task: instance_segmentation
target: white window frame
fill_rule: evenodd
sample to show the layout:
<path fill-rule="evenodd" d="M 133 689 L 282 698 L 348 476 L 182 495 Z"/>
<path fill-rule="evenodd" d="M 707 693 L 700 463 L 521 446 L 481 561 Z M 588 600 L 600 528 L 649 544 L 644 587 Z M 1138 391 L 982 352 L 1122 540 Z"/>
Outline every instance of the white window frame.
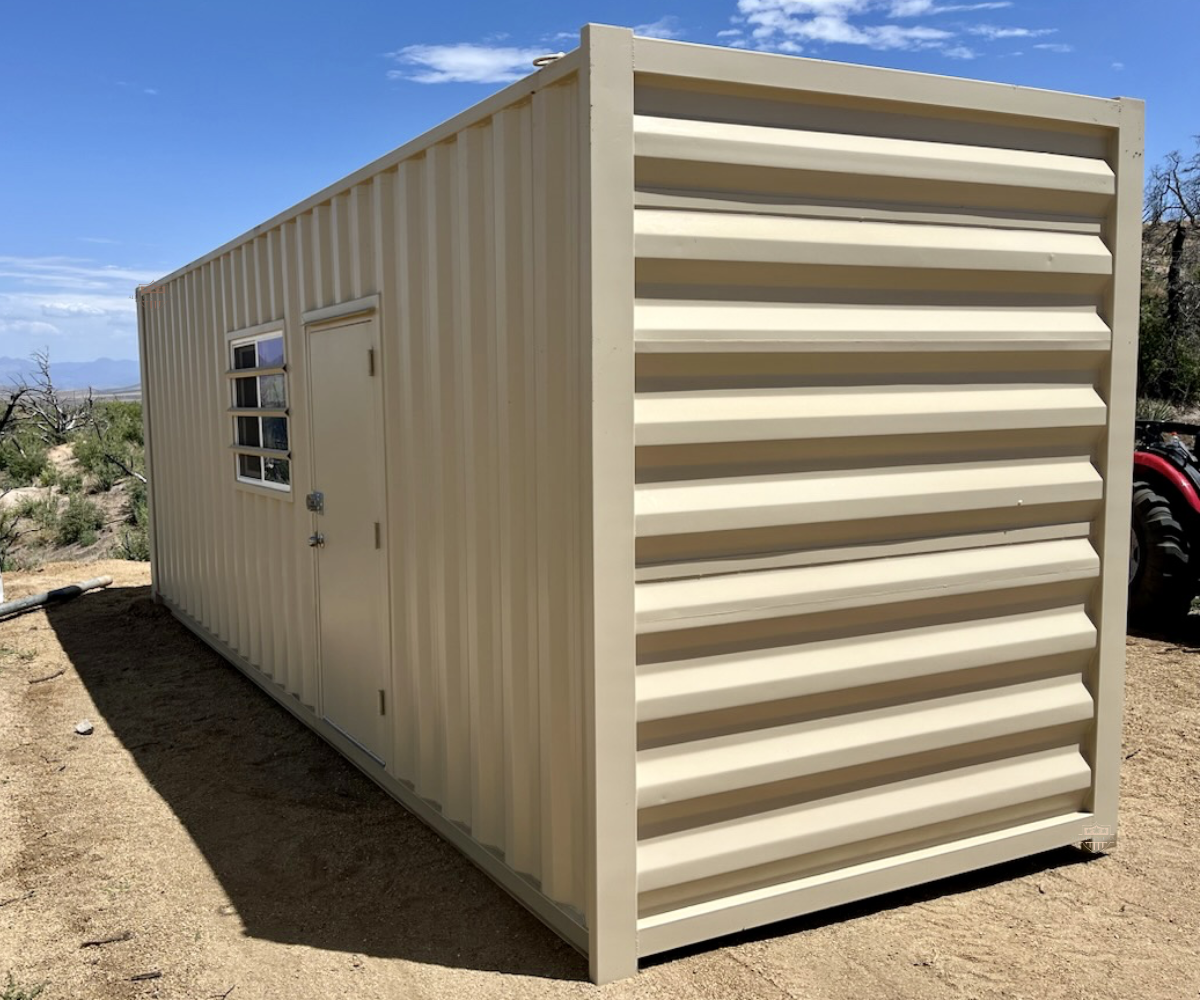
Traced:
<path fill-rule="evenodd" d="M 294 469 L 292 449 L 292 428 L 290 418 L 290 388 L 288 382 L 288 356 L 285 331 L 281 322 L 226 335 L 226 348 L 228 391 L 228 413 L 230 418 L 231 440 L 230 448 L 233 456 L 235 482 L 255 490 L 267 490 L 272 494 L 290 497 L 292 490 L 291 482 Z M 266 416 L 278 416 L 287 420 L 288 449 L 282 450 L 245 446 L 239 444 L 238 429 L 238 418 L 252 416 L 259 418 L 261 443 L 261 417 Z M 237 379 L 277 374 L 284 376 L 284 396 L 285 406 L 281 408 L 267 407 L 242 408 L 237 406 Z M 283 341 L 283 358 L 281 364 L 277 366 L 236 369 L 233 364 L 237 348 L 277 338 Z M 243 455 L 257 456 L 261 459 L 278 458 L 288 462 L 288 484 L 283 484 L 241 475 L 240 460 Z"/>

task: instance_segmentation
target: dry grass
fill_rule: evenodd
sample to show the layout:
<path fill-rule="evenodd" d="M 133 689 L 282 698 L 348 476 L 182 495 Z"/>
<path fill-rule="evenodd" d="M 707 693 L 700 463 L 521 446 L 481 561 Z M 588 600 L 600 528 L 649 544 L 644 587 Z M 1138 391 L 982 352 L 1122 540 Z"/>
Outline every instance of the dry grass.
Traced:
<path fill-rule="evenodd" d="M 113 589 L 0 625 L 0 985 L 9 972 L 21 987 L 47 983 L 43 999 L 179 998 L 322 998 L 522 997 L 769 998 L 1178 998 L 1196 995 L 1200 971 L 1196 830 L 1200 718 L 1200 635 L 1178 642 L 1130 639 L 1121 844 L 1112 855 L 1089 861 L 1070 849 L 772 928 L 654 963 L 631 981 L 599 990 L 585 982 L 585 963 L 458 855 L 148 600 L 146 568 L 138 563 L 50 566 L 40 573 L 5 575 L 12 597 L 106 572 L 117 579 Z M 94 736 L 75 737 L 72 727 L 84 716 L 96 724 Z M 84 949 L 81 943 L 125 934 L 130 938 Z M 154 970 L 162 977 L 133 983 L 131 977 Z"/>

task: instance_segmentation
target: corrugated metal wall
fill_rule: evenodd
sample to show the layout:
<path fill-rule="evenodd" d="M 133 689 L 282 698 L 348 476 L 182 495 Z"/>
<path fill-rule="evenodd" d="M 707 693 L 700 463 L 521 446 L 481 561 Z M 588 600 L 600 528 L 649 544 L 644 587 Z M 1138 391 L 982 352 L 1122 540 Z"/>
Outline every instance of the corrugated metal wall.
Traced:
<path fill-rule="evenodd" d="M 639 907 L 643 954 L 695 938 L 670 926 L 716 900 L 1056 818 L 1082 818 L 1091 810 L 1100 560 L 1107 420 L 1115 194 L 1113 128 L 784 90 L 699 79 L 718 62 L 640 41 L 638 68 L 691 65 L 693 71 L 636 77 L 636 374 Z"/>
<path fill-rule="evenodd" d="M 558 82 L 489 102 L 482 113 L 390 156 L 143 294 L 142 327 L 152 454 L 158 592 L 184 617 L 302 706 L 318 712 L 311 520 L 303 501 L 312 484 L 306 430 L 304 312 L 379 293 L 385 402 L 395 747 L 387 771 L 579 920 L 585 907 L 583 637 L 585 599 L 582 455 L 587 419 L 580 303 L 579 85 L 567 61 L 554 69 Z M 227 333 L 277 322 L 285 330 L 292 447 L 292 495 L 235 485 L 227 381 Z"/>
<path fill-rule="evenodd" d="M 385 401 L 394 723 L 388 787 L 574 943 L 588 949 L 598 982 L 633 973 L 637 956 L 1086 838 L 1090 821 L 1115 825 L 1136 306 L 1141 105 L 657 41 L 590 25 L 578 51 L 165 280 L 141 298 L 157 588 L 181 616 L 368 770 L 370 763 L 319 722 L 310 518 L 299 499 L 313 487 L 307 447 L 303 313 L 367 299 L 379 310 Z M 292 498 L 234 486 L 225 375 L 227 334 L 280 321 L 286 332 L 292 415 Z"/>

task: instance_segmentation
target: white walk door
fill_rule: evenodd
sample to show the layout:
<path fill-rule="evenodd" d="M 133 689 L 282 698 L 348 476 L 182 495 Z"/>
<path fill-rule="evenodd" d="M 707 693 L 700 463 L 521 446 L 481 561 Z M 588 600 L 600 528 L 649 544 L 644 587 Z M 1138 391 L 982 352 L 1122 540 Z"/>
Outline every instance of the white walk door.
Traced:
<path fill-rule="evenodd" d="M 376 359 L 378 354 L 377 320 L 368 318 L 308 329 L 308 355 L 314 492 L 306 498 L 312 513 L 313 535 L 310 540 L 317 554 L 321 710 L 326 720 L 382 763 L 386 762 L 386 721 L 391 711 L 388 660 L 387 585 L 384 524 L 385 510 L 381 380 Z"/>

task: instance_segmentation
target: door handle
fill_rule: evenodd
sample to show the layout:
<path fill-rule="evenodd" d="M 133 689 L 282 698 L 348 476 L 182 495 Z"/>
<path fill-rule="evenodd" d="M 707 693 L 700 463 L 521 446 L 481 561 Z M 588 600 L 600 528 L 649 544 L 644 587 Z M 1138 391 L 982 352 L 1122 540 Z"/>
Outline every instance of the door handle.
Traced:
<path fill-rule="evenodd" d="M 325 541 L 325 536 L 318 532 L 309 536 L 308 543 L 309 547 L 324 547 Z"/>

